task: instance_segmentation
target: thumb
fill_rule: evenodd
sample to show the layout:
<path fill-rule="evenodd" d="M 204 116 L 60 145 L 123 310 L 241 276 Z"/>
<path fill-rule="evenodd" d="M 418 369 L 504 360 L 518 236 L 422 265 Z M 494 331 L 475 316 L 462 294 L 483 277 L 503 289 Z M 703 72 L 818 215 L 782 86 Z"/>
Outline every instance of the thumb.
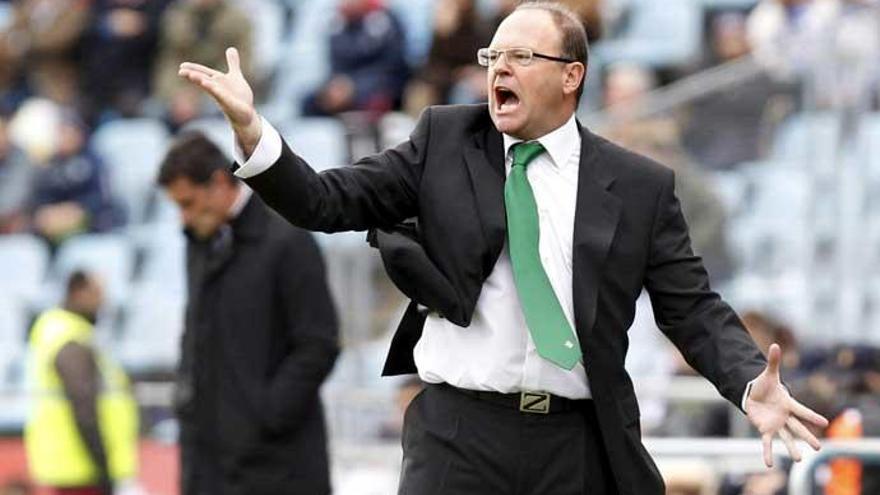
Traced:
<path fill-rule="evenodd" d="M 241 74 L 240 55 L 235 47 L 230 47 L 226 49 L 226 57 L 227 61 L 228 69 L 230 73 L 236 73 Z"/>
<path fill-rule="evenodd" d="M 770 347 L 768 353 L 768 364 L 766 370 L 767 373 L 778 378 L 779 377 L 781 357 L 781 349 L 779 345 L 773 342 Z"/>

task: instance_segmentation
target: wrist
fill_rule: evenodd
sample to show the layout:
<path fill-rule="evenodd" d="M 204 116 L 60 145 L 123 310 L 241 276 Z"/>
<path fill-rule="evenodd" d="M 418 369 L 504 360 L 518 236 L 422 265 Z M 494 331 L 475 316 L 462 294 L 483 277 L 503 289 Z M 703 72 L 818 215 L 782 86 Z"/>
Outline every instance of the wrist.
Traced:
<path fill-rule="evenodd" d="M 233 126 L 236 138 L 239 146 L 244 153 L 245 157 L 248 158 L 252 155 L 258 144 L 262 136 L 262 118 L 254 111 L 252 117 L 246 125 L 240 126 Z"/>

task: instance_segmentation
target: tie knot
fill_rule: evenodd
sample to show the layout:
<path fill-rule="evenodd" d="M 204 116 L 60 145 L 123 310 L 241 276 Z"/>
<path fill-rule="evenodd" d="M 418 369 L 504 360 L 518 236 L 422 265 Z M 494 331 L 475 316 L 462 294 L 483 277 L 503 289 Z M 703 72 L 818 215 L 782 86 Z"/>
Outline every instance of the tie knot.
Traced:
<path fill-rule="evenodd" d="M 544 147 L 537 141 L 517 143 L 513 148 L 513 165 L 514 167 L 518 166 L 527 167 L 532 160 L 544 152 Z"/>

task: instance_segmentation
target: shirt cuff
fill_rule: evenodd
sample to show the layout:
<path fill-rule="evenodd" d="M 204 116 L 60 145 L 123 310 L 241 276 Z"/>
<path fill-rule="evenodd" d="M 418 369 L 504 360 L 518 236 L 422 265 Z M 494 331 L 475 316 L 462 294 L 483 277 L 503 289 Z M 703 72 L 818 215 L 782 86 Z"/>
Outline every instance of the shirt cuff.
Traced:
<path fill-rule="evenodd" d="M 746 408 L 746 402 L 749 396 L 751 390 L 754 383 L 758 378 L 756 378 L 747 383 L 741 401 L 741 410 L 747 413 Z"/>
<path fill-rule="evenodd" d="M 233 174 L 242 179 L 248 179 L 264 172 L 274 165 L 281 156 L 282 146 L 282 141 L 278 132 L 266 119 L 261 116 L 261 123 L 262 135 L 250 157 L 246 158 L 243 151 L 240 146 L 237 139 L 233 138 L 235 143 L 234 150 L 234 157 L 236 161 L 240 166 Z"/>

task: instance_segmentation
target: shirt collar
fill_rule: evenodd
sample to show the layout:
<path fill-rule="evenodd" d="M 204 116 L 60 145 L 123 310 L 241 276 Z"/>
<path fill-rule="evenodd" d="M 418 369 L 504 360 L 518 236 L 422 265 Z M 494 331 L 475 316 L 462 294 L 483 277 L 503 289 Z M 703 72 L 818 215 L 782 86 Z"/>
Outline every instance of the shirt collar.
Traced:
<path fill-rule="evenodd" d="M 542 145 L 550 156 L 552 163 L 560 168 L 566 165 L 569 159 L 572 155 L 580 146 L 580 137 L 574 113 L 569 120 L 560 127 L 536 140 Z M 507 157 L 512 146 L 523 141 L 503 133 L 503 138 L 505 153 Z"/>
<path fill-rule="evenodd" d="M 254 192 L 245 184 L 239 184 L 239 188 L 237 196 L 230 208 L 229 213 L 229 218 L 234 219 L 239 216 Z"/>

